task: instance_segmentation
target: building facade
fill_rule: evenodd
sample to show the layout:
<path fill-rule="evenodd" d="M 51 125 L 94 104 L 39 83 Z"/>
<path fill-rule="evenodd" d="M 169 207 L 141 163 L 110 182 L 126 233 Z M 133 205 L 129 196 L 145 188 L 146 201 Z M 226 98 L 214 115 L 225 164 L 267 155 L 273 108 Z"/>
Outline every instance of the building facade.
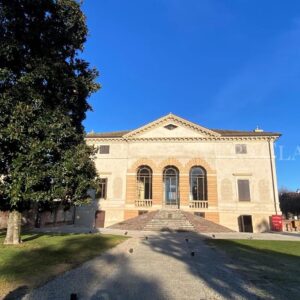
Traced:
<path fill-rule="evenodd" d="M 97 193 L 97 208 L 101 218 L 102 225 L 106 227 L 150 211 L 162 209 L 179 209 L 190 212 L 237 231 L 248 231 L 261 232 L 269 229 L 269 216 L 280 213 L 278 202 L 278 196 L 274 150 L 274 143 L 281 134 L 267 132 L 258 129 L 251 131 L 211 130 L 171 114 L 170 114 L 135 130 L 107 133 L 88 133 L 85 141 L 97 149 L 95 161 L 101 180 L 99 193 Z"/>

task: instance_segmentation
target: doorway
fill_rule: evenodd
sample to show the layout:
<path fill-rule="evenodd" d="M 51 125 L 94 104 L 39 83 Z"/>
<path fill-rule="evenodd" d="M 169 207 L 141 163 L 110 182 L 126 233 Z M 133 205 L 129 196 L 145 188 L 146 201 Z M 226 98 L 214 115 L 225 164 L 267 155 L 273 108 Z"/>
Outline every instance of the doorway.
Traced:
<path fill-rule="evenodd" d="M 164 201 L 165 207 L 172 208 L 179 208 L 179 192 L 178 188 L 179 184 L 179 172 L 177 168 L 172 166 L 165 168 L 163 176 L 164 180 Z"/>
<path fill-rule="evenodd" d="M 105 211 L 101 210 L 97 210 L 95 214 L 95 228 L 103 228 L 105 223 Z"/>
<path fill-rule="evenodd" d="M 242 232 L 248 232 L 252 233 L 253 232 L 252 217 L 251 215 L 242 215 L 238 217 L 239 227 L 239 231 Z"/>

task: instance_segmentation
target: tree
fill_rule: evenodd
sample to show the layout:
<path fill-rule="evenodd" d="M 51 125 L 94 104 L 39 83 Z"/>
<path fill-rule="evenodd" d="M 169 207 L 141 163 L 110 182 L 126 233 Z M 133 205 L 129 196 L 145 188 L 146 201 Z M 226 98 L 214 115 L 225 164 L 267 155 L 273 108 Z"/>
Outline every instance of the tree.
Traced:
<path fill-rule="evenodd" d="M 82 123 L 86 116 L 86 112 L 91 108 L 87 102 L 87 98 L 100 87 L 95 81 L 98 74 L 96 70 L 89 67 L 88 63 L 79 56 L 87 37 L 85 17 L 80 8 L 80 4 L 73 0 L 0 0 L 0 209 L 10 211 L 5 243 L 20 243 L 20 235 L 21 213 L 31 205 L 41 201 L 52 202 L 58 199 L 64 202 L 79 202 L 87 199 L 87 190 L 96 186 L 97 174 L 92 158 L 93 150 L 86 145 L 84 139 L 84 129 Z"/>
<path fill-rule="evenodd" d="M 299 193 L 291 192 L 283 192 L 279 194 L 280 208 L 281 210 L 287 217 L 289 213 L 290 214 L 296 215 L 296 216 L 300 214 L 300 195 Z"/>

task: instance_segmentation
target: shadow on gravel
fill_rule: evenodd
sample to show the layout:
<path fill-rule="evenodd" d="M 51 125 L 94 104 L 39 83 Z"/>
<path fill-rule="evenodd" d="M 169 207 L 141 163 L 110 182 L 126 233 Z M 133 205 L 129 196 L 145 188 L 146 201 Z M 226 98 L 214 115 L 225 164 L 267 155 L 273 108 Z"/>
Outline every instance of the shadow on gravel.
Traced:
<path fill-rule="evenodd" d="M 92 260 L 83 265 L 79 268 L 73 270 L 60 276 L 34 291 L 29 295 L 25 296 L 24 300 L 37 300 L 70 299 L 71 294 L 76 294 L 77 299 L 106 300 L 128 300 L 132 299 L 139 300 L 149 300 L 170 299 L 167 295 L 167 291 L 164 291 L 163 284 L 154 278 L 147 278 L 135 272 L 131 267 L 131 262 L 129 258 L 129 254 L 122 254 L 114 255 L 106 253 L 102 257 L 102 262 L 101 266 L 97 266 L 97 260 Z M 106 263 L 103 268 L 103 261 Z"/>
<path fill-rule="evenodd" d="M 154 236 L 142 242 L 155 251 L 171 256 L 185 263 L 191 273 L 205 281 L 208 286 L 224 298 L 229 299 L 298 299 L 300 292 L 300 261 L 299 256 L 296 256 L 263 249 L 259 249 L 245 245 L 241 245 L 234 241 L 226 240 L 211 240 L 204 241 L 208 237 L 193 232 L 176 234 L 168 233 L 163 233 L 158 236 Z M 220 250 L 225 243 L 233 250 L 229 255 Z M 256 241 L 255 242 L 263 243 L 266 241 Z M 219 242 L 218 249 L 215 245 Z M 181 244 L 185 244 L 184 248 Z"/>
<path fill-rule="evenodd" d="M 205 282 L 208 288 L 212 289 L 218 294 L 227 299 L 258 299 L 255 291 L 251 291 L 242 279 L 228 267 L 228 259 L 221 252 L 217 251 L 215 247 L 211 247 L 204 242 L 205 237 L 193 232 L 188 232 L 186 233 L 161 233 L 161 235 L 152 237 L 144 240 L 143 243 L 149 246 L 153 250 L 177 259 L 186 264 L 188 271 Z"/>
<path fill-rule="evenodd" d="M 155 276 L 161 272 L 159 268 L 155 270 L 151 269 L 151 261 L 144 260 L 145 274 L 137 273 L 132 267 L 135 262 L 136 247 L 141 246 L 148 248 L 167 257 L 169 256 L 185 264 L 187 272 L 200 279 L 217 294 L 226 299 L 297 299 L 299 294 L 299 279 L 295 281 L 298 285 L 289 285 L 288 281 L 279 282 L 279 274 L 287 271 L 291 263 L 294 263 L 294 268 L 290 269 L 298 277 L 299 262 L 298 257 L 291 255 L 269 251 L 263 249 L 259 250 L 246 245 L 240 245 L 233 241 L 221 241 L 213 240 L 203 241 L 208 237 L 192 232 L 178 233 L 162 232 L 158 235 L 151 235 L 141 238 L 132 248 L 130 255 L 127 248 L 119 254 L 111 254 L 107 253 L 102 255 L 101 263 L 96 259 L 88 262 L 81 267 L 64 274 L 49 282 L 44 286 L 34 291 L 26 300 L 43 299 L 69 299 L 72 293 L 76 293 L 79 299 L 92 299 L 121 300 L 126 299 L 151 300 L 170 299 L 170 295 L 163 282 L 159 281 Z M 232 255 L 227 255 L 221 250 L 223 246 L 234 248 Z M 77 245 L 73 243 L 67 243 L 60 249 L 62 252 Z M 76 248 L 76 254 L 80 255 L 81 247 L 90 247 L 89 243 Z M 48 256 L 53 255 L 57 249 L 48 249 Z M 197 281 L 190 283 L 197 292 Z M 186 295 L 185 299 L 200 299 Z M 174 274 L 178 280 L 181 274 Z M 171 282 L 173 274 L 170 274 Z M 178 288 L 174 283 L 174 289 Z M 220 243 L 217 248 L 216 243 Z M 270 274 L 274 274 L 270 279 Z M 199 294 L 203 293 L 199 289 Z"/>
<path fill-rule="evenodd" d="M 160 282 L 154 278 L 146 278 L 140 274 L 138 274 L 130 267 L 130 263 L 128 258 L 124 255 L 119 255 L 116 259 L 120 262 L 121 266 L 113 276 L 109 280 L 105 280 L 106 274 L 102 273 L 103 280 L 101 288 L 97 289 L 90 297 L 89 299 L 94 300 L 104 299 L 107 300 L 129 300 L 133 299 L 140 300 L 152 300 L 169 299 L 167 291 L 164 290 L 162 281 Z M 87 276 L 91 278 L 94 276 L 94 273 L 91 273 Z M 145 266 L 146 268 L 146 261 Z"/>
<path fill-rule="evenodd" d="M 279 299 L 299 299 L 300 291 L 300 241 L 275 241 L 253 240 L 211 240 L 207 242 L 211 245 L 215 245 L 219 248 L 225 251 L 231 260 L 230 268 L 234 269 L 241 273 L 253 284 L 261 289 L 266 295 Z"/>

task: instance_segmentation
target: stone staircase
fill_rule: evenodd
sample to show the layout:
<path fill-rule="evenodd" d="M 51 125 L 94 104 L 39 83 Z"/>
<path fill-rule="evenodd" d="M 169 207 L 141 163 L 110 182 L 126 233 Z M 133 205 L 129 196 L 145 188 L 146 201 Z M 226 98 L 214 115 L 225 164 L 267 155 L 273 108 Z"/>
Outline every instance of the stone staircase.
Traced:
<path fill-rule="evenodd" d="M 152 211 L 124 221 L 117 223 L 113 225 L 109 226 L 109 228 L 125 230 L 136 230 L 159 231 L 194 231 L 200 233 L 217 233 L 232 232 L 234 231 L 221 225 L 198 216 L 197 216 L 190 212 L 183 211 L 176 209 L 162 209 L 160 210 Z"/>
<path fill-rule="evenodd" d="M 178 209 L 163 209 L 158 211 L 150 221 L 145 225 L 144 230 L 149 231 L 195 231 L 194 227 L 184 214 Z"/>

